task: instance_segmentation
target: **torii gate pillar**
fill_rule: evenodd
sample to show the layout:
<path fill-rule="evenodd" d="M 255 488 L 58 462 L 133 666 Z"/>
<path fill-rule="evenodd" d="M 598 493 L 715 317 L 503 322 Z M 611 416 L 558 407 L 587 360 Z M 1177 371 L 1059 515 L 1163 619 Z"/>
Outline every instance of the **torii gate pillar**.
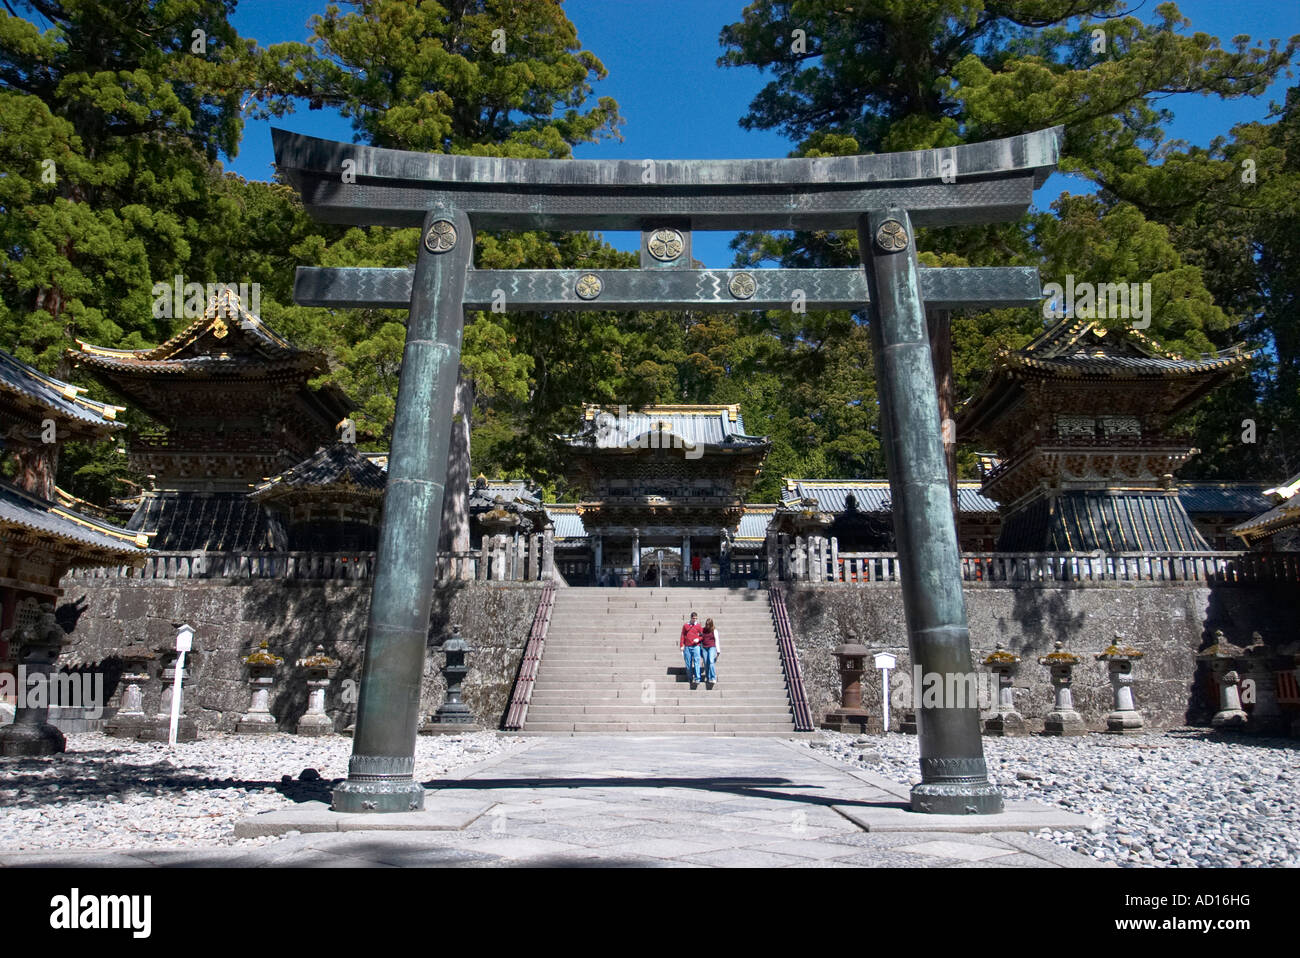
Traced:
<path fill-rule="evenodd" d="M 945 693 L 968 684 L 947 682 L 947 676 L 964 676 L 971 672 L 970 645 L 961 582 L 959 545 L 951 506 L 946 455 L 940 426 L 937 394 L 911 222 L 905 210 L 887 207 L 861 216 L 858 225 L 859 248 L 870 295 L 870 330 L 880 405 L 882 438 L 890 484 L 911 660 L 923 676 L 939 676 Z M 920 688 L 912 688 L 918 728 L 922 782 L 911 790 L 914 811 L 955 814 L 989 814 L 1003 811 L 1002 795 L 988 780 L 981 739 L 977 704 L 941 701 L 938 707 L 925 707 Z"/>

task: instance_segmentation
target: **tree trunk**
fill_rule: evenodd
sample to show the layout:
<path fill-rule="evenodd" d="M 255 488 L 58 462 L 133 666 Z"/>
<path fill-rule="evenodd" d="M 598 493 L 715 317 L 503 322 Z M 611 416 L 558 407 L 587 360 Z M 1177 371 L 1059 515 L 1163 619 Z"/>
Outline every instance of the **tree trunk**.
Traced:
<path fill-rule="evenodd" d="M 457 380 L 453 418 L 453 427 L 450 439 L 448 467 L 442 519 L 442 529 L 439 540 L 439 552 L 467 552 L 471 549 L 468 510 L 468 498 L 471 481 L 470 442 L 471 415 L 474 399 L 472 382 L 466 379 L 462 366 Z M 453 575 L 457 574 L 457 566 L 453 564 Z"/>
<path fill-rule="evenodd" d="M 960 533 L 960 514 L 958 506 L 956 467 L 956 432 L 954 413 L 951 325 L 951 314 L 949 310 L 929 309 L 927 313 L 927 323 L 930 341 L 932 361 L 938 396 L 939 413 L 947 465 L 951 504 L 954 520 Z"/>

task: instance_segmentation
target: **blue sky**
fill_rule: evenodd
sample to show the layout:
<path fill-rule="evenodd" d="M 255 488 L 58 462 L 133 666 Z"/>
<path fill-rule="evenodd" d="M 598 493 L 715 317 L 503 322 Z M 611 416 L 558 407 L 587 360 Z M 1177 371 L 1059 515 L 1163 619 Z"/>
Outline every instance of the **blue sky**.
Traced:
<path fill-rule="evenodd" d="M 585 48 L 598 55 L 610 75 L 596 86 L 595 94 L 615 97 L 625 120 L 623 140 L 580 146 L 575 154 L 582 158 L 738 158 L 786 156 L 794 145 L 775 132 L 745 131 L 737 123 L 768 78 L 753 68 L 725 69 L 716 66 L 720 28 L 739 19 L 744 0 L 569 0 L 563 5 Z M 1292 0 L 1229 2 L 1222 0 L 1184 0 L 1177 5 L 1196 30 L 1218 36 L 1226 47 L 1234 35 L 1247 34 L 1258 42 L 1300 34 L 1300 4 Z M 1265 119 L 1271 100 L 1281 102 L 1293 80 L 1283 76 L 1263 97 L 1232 100 L 1182 94 L 1162 101 L 1176 116 L 1167 134 L 1203 147 L 1237 123 Z M 272 122 L 248 122 L 239 154 L 227 167 L 250 179 L 270 179 L 272 157 L 269 129 L 272 124 L 302 133 L 347 141 L 353 139 L 350 124 L 329 110 L 302 110 Z M 241 0 L 232 21 L 240 32 L 264 45 L 291 40 L 307 41 L 309 17 L 324 10 L 326 0 Z M 696 233 L 693 253 L 709 267 L 731 264 L 728 233 Z M 1091 187 L 1081 179 L 1055 175 L 1036 195 L 1038 206 L 1047 207 L 1061 191 L 1086 192 Z M 623 249 L 636 249 L 636 235 L 609 233 L 605 238 Z M 1137 13 L 1150 18 L 1155 4 L 1148 0 Z"/>

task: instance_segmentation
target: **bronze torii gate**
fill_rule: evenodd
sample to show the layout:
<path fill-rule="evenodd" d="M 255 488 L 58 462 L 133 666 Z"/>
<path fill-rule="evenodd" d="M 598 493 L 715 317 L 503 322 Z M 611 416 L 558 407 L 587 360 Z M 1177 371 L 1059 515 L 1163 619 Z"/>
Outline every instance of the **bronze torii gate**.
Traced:
<path fill-rule="evenodd" d="M 343 812 L 404 812 L 423 808 L 424 788 L 412 779 L 419 705 L 464 312 L 500 304 L 515 310 L 782 309 L 801 301 L 810 309 L 869 308 L 885 453 L 895 514 L 911 658 L 924 674 L 966 675 L 971 667 L 957 543 L 926 322 L 926 308 L 1032 305 L 1041 295 L 1033 268 L 920 269 L 916 259 L 913 228 L 1003 221 L 1020 215 L 1058 160 L 1061 127 L 1005 139 L 922 152 L 829 158 L 731 161 L 528 160 L 429 154 L 374 148 L 273 131 L 277 166 L 318 220 L 348 224 L 422 228 L 417 263 L 412 269 L 298 269 L 294 299 L 302 305 L 410 307 L 349 780 L 334 791 L 333 808 Z M 912 789 L 913 810 L 940 813 L 996 813 L 1003 809 L 1000 792 L 988 782 L 976 707 L 928 707 L 917 704 L 922 783 Z M 691 229 L 857 229 L 863 268 L 794 270 L 691 269 Z M 474 270 L 474 229 L 641 230 L 641 270 Z"/>

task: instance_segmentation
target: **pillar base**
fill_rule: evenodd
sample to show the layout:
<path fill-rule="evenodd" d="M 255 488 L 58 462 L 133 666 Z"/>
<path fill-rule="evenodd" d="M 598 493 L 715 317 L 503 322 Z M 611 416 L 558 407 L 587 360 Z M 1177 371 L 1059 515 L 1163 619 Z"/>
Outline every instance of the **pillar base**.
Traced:
<path fill-rule="evenodd" d="M 348 780 L 332 792 L 332 810 L 343 813 L 403 813 L 423 810 L 425 790 L 422 785 L 412 780 L 379 782 L 373 781 L 356 781 Z"/>
<path fill-rule="evenodd" d="M 103 733 L 109 737 L 134 740 L 139 738 L 143 730 L 150 724 L 150 720 L 143 714 L 135 715 L 124 715 L 120 713 L 104 724 Z"/>
<path fill-rule="evenodd" d="M 1215 728 L 1241 729 L 1245 727 L 1247 722 L 1247 715 L 1243 710 L 1237 709 L 1235 710 L 1224 710 L 1215 714 L 1211 721 L 1211 725 Z"/>
<path fill-rule="evenodd" d="M 913 812 L 929 814 L 973 815 L 999 814 L 1004 811 L 1003 797 L 999 789 L 991 783 L 922 783 L 912 787 L 911 794 L 911 808 Z"/>
<path fill-rule="evenodd" d="M 863 711 L 839 709 L 826 714 L 824 721 L 818 726 L 822 729 L 845 733 L 874 734 L 882 733 L 882 721 L 879 715 Z"/>
<path fill-rule="evenodd" d="M 996 714 L 985 721 L 983 731 L 985 735 L 992 737 L 1010 737 L 1027 735 L 1028 733 L 1023 717 L 1020 713 L 1012 711 Z"/>
<path fill-rule="evenodd" d="M 252 716 L 244 715 L 238 722 L 234 733 L 243 735 L 250 734 L 265 734 L 276 733 L 279 729 L 273 716 Z"/>
<path fill-rule="evenodd" d="M 170 719 L 160 721 L 156 720 L 141 727 L 138 737 L 139 741 L 157 741 L 165 743 L 169 741 Z M 192 742 L 198 739 L 197 729 L 193 720 L 182 717 L 178 723 L 177 732 L 177 742 Z"/>
<path fill-rule="evenodd" d="M 0 729 L 0 757 L 28 757 L 58 754 L 66 751 L 66 737 L 59 729 L 47 722 L 35 725 L 9 724 Z"/>
<path fill-rule="evenodd" d="M 1043 735 L 1063 737 L 1086 735 L 1088 730 L 1080 714 L 1076 711 L 1050 711 L 1045 718 Z"/>
<path fill-rule="evenodd" d="M 1110 734 L 1141 734 L 1145 732 L 1143 716 L 1138 711 L 1112 711 L 1106 715 L 1107 728 L 1106 732 Z"/>
<path fill-rule="evenodd" d="M 300 719 L 295 730 L 298 736 L 317 737 L 332 734 L 334 730 L 333 722 L 326 716 L 320 716 L 308 714 Z"/>
<path fill-rule="evenodd" d="M 421 735 L 458 735 L 482 731 L 484 727 L 476 723 L 440 723 L 432 721 L 421 726 L 417 732 Z"/>

